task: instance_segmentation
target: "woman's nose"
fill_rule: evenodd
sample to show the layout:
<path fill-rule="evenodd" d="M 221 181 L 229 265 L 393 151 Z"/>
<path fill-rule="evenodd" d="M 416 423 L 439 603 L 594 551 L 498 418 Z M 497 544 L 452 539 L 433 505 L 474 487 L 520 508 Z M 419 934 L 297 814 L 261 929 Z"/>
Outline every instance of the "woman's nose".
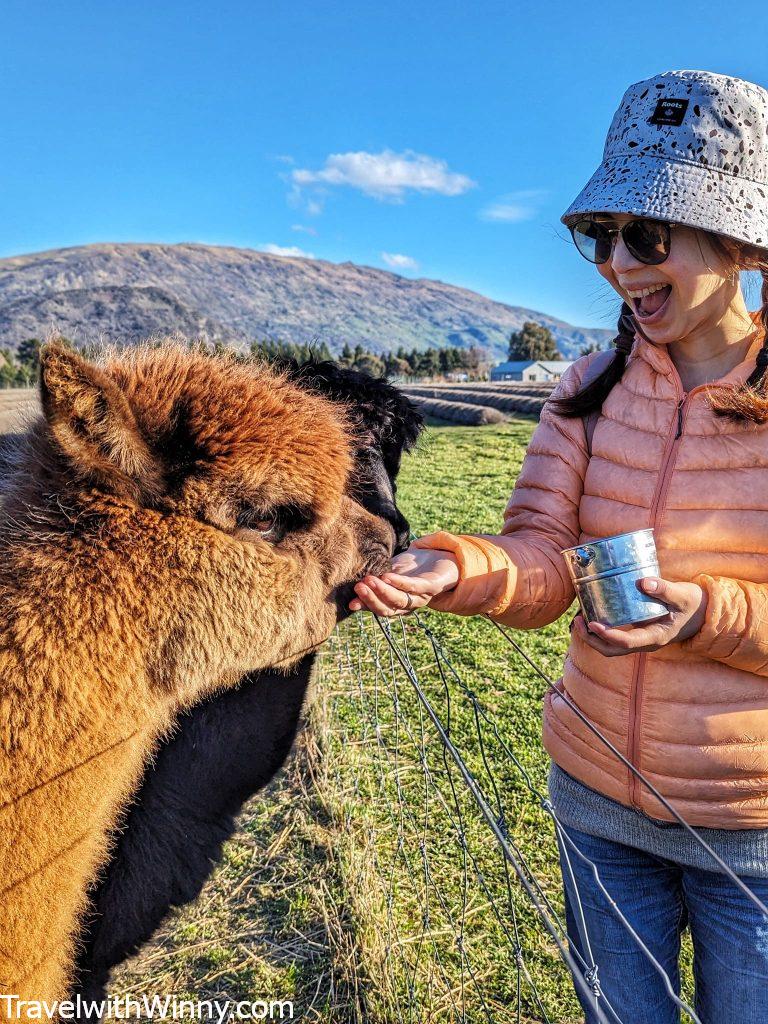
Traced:
<path fill-rule="evenodd" d="M 617 276 L 642 266 L 642 263 L 635 258 L 629 251 L 624 242 L 622 235 L 620 233 L 615 236 L 610 262 L 613 272 Z"/>

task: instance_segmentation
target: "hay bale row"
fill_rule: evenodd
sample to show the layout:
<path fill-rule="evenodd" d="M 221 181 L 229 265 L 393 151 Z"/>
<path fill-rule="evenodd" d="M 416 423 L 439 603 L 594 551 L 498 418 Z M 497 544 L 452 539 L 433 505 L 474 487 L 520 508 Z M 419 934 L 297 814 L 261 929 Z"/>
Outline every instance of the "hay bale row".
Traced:
<path fill-rule="evenodd" d="M 410 396 L 421 412 L 425 415 L 464 425 L 477 425 L 496 424 L 506 422 L 507 418 L 502 412 L 485 405 L 478 405 L 433 399 L 415 395 Z"/>
<path fill-rule="evenodd" d="M 539 414 L 550 393 L 534 395 L 501 393 L 494 391 L 484 391 L 466 390 L 464 399 L 474 404 L 487 405 L 493 408 L 509 413 Z"/>
<path fill-rule="evenodd" d="M 438 386 L 432 385 L 403 385 L 403 390 L 409 393 L 420 394 L 424 397 L 446 398 L 452 400 L 449 396 L 465 394 L 466 395 L 495 395 L 512 398 L 517 397 L 546 399 L 552 392 L 552 387 L 540 388 L 505 388 L 501 386 L 483 387 L 477 384 L 463 385 Z"/>
<path fill-rule="evenodd" d="M 555 386 L 556 382 L 531 382 L 473 381 L 471 382 L 451 382 L 413 383 L 402 386 L 412 388 L 428 388 L 432 390 L 447 390 L 460 389 L 485 390 L 532 395 L 548 394 Z"/>
<path fill-rule="evenodd" d="M 539 415 L 548 395 L 535 396 L 500 394 L 493 392 L 470 389 L 455 389 L 436 392 L 425 389 L 427 393 L 417 392 L 407 389 L 406 393 L 415 400 L 418 397 L 431 400 L 456 402 L 476 406 L 484 406 L 507 413 L 528 414 Z"/>
<path fill-rule="evenodd" d="M 552 381 L 474 381 L 458 385 L 474 388 L 484 389 L 517 390 L 533 393 L 538 393 L 542 391 L 549 391 L 553 389 L 557 382 Z"/>
<path fill-rule="evenodd" d="M 540 415 L 548 396 L 510 396 L 491 394 L 481 395 L 472 396 L 472 404 L 486 404 L 491 407 L 509 414 Z"/>

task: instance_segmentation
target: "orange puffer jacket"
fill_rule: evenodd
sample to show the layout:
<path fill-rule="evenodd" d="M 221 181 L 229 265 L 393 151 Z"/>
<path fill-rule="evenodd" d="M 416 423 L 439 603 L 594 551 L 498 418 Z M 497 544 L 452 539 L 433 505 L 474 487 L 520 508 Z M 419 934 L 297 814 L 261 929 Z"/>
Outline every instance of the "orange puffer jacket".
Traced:
<path fill-rule="evenodd" d="M 519 628 L 536 628 L 555 621 L 576 597 L 560 550 L 583 541 L 654 526 L 662 578 L 700 583 L 707 595 L 706 623 L 694 637 L 653 652 L 607 658 L 573 635 L 561 679 L 545 699 L 544 745 L 555 762 L 577 779 L 609 797 L 659 819 L 671 818 L 661 805 L 577 718 L 558 694 L 564 692 L 693 825 L 724 828 L 768 827 L 768 424 L 736 423 L 711 411 L 704 386 L 686 393 L 666 348 L 636 337 L 622 378 L 605 402 L 592 439 L 592 458 L 588 457 L 583 419 L 561 417 L 545 405 L 507 509 L 501 536 L 458 536 L 441 531 L 419 539 L 415 546 L 453 550 L 462 574 L 457 588 L 431 601 L 432 607 L 461 614 L 486 613 L 498 621 Z M 553 394 L 574 394 L 594 355 L 579 358 L 564 375 Z M 744 381 L 753 370 L 762 339 L 757 338 L 747 359 L 716 383 L 728 386 Z"/>

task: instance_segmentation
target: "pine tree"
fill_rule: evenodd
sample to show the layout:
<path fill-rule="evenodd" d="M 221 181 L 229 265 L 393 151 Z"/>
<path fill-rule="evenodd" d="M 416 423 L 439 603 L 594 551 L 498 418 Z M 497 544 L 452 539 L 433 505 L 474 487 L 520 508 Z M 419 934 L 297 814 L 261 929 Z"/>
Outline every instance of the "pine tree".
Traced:
<path fill-rule="evenodd" d="M 531 321 L 526 321 L 520 331 L 515 331 L 510 334 L 508 357 L 509 361 L 550 360 L 558 360 L 560 356 L 553 335 L 547 327 Z"/>
<path fill-rule="evenodd" d="M 440 370 L 440 357 L 438 349 L 430 348 L 420 354 L 416 369 L 417 376 L 435 376 L 439 374 Z"/>
<path fill-rule="evenodd" d="M 40 339 L 32 337 L 24 340 L 18 345 L 16 356 L 17 362 L 26 368 L 30 369 L 36 373 L 39 363 L 40 350 L 42 344 Z"/>

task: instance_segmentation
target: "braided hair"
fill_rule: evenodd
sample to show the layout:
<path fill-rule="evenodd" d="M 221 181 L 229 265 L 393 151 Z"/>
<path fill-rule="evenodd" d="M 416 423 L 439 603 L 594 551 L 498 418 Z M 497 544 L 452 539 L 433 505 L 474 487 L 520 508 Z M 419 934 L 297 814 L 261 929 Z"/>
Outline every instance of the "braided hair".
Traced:
<path fill-rule="evenodd" d="M 710 403 L 714 411 L 733 420 L 760 423 L 768 422 L 768 252 L 761 252 L 756 262 L 746 268 L 759 270 L 762 278 L 761 297 L 761 323 L 763 334 L 762 345 L 757 355 L 755 368 L 745 382 L 735 388 L 715 387 L 710 389 Z"/>
<path fill-rule="evenodd" d="M 763 337 L 763 343 L 757 355 L 755 368 L 746 381 L 736 387 L 712 385 L 707 392 L 711 407 L 716 414 L 737 421 L 768 422 L 768 250 L 729 239 L 707 232 L 702 232 L 732 273 L 742 270 L 757 270 L 762 277 L 760 318 Z M 615 354 L 608 366 L 588 384 L 570 397 L 550 400 L 555 412 L 568 418 L 582 417 L 601 408 L 613 387 L 622 378 L 636 333 L 645 336 L 636 321 L 630 306 L 624 301 L 619 318 L 617 335 L 614 340 Z"/>
<path fill-rule="evenodd" d="M 615 353 L 613 358 L 606 368 L 583 388 L 576 392 L 573 396 L 549 400 L 555 412 L 568 418 L 581 417 L 601 408 L 613 387 L 621 378 L 624 372 L 629 354 L 632 348 L 637 327 L 630 307 L 625 301 L 622 306 L 618 324 L 618 332 L 613 341 Z"/>

